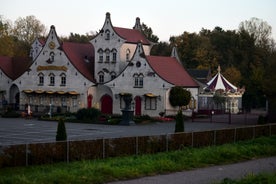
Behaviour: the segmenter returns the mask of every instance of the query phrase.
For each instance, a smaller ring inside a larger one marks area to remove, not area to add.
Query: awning
[[[54,94],[56,92],[54,91],[50,90],[45,92],[48,94]]]
[[[33,92],[33,90],[29,89],[25,89],[27,90],[23,90],[23,92],[29,94]]]
[[[78,95],[80,94],[75,91],[69,91],[68,94],[73,95]]]
[[[67,92],[63,91],[58,91],[55,93],[60,94],[65,94]]]
[[[45,91],[38,89],[40,90],[35,90],[34,92],[38,94],[41,94],[45,92]]]
[[[145,96],[150,97],[154,98],[152,97],[156,97],[158,96],[152,93],[147,93],[145,94],[143,95]]]

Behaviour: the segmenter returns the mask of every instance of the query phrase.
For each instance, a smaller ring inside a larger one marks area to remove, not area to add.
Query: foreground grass
[[[275,184],[276,182],[276,173],[262,173],[260,174],[254,175],[252,174],[245,177],[239,180],[234,180],[226,178],[221,182],[216,184]]]
[[[49,165],[9,168],[4,168],[0,169],[0,183],[82,183],[103,183],[116,180],[121,180],[140,177],[144,176],[160,174],[209,166],[215,165],[232,163],[247,160],[263,157],[272,156],[276,156],[276,136],[264,137],[248,141],[241,142],[233,144],[227,144],[220,146],[214,146],[202,148],[185,148],[184,150],[148,155],[133,156],[118,158],[112,158],[101,160],[96,160],[75,162],[67,164],[63,163]]]

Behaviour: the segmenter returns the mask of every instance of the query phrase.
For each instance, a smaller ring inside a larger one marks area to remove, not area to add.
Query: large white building
[[[171,57],[151,56],[150,51],[154,43],[149,42],[141,31],[140,19],[136,18],[135,26],[131,29],[112,26],[110,14],[106,13],[104,24],[97,35],[89,43],[85,44],[66,42],[61,42],[58,37],[55,27],[51,26],[47,39],[44,41],[37,39],[33,43],[30,55],[32,59],[28,60],[18,60],[14,58],[0,57],[0,95],[2,95],[2,102],[7,102],[23,110],[25,104],[30,104],[34,112],[48,112],[50,105],[54,111],[66,111],[75,112],[81,108],[97,107],[104,113],[109,114],[121,114],[121,109],[125,107],[122,98],[125,93],[132,94],[133,100],[132,107],[134,111],[135,115],[142,115],[159,116],[160,111],[169,114],[175,113],[176,109],[170,105],[168,98],[171,87],[176,86],[181,86],[191,92],[192,96],[191,103],[187,107],[186,112],[197,110],[198,96],[198,85],[182,66],[178,58],[175,47],[172,51]]]

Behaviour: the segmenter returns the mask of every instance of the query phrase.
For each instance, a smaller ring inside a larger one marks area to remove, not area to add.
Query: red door
[[[112,114],[112,110],[113,102],[112,98],[108,95],[104,95],[101,99],[101,112],[104,114]]]
[[[88,95],[87,100],[87,108],[91,108],[92,106],[92,102],[93,96],[92,95]]]
[[[136,96],[135,99],[135,114],[136,116],[140,116],[141,114],[141,97],[140,96]]]

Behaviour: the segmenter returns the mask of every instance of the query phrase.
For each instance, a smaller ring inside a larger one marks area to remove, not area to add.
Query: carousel
[[[206,87],[204,87],[202,92],[199,95],[199,100],[198,109],[199,113],[211,113],[209,112],[216,113],[231,113],[236,114],[240,112],[242,108],[242,96],[245,90],[244,88],[238,88],[232,84],[221,74],[221,70],[219,65],[217,74],[207,83]]]

